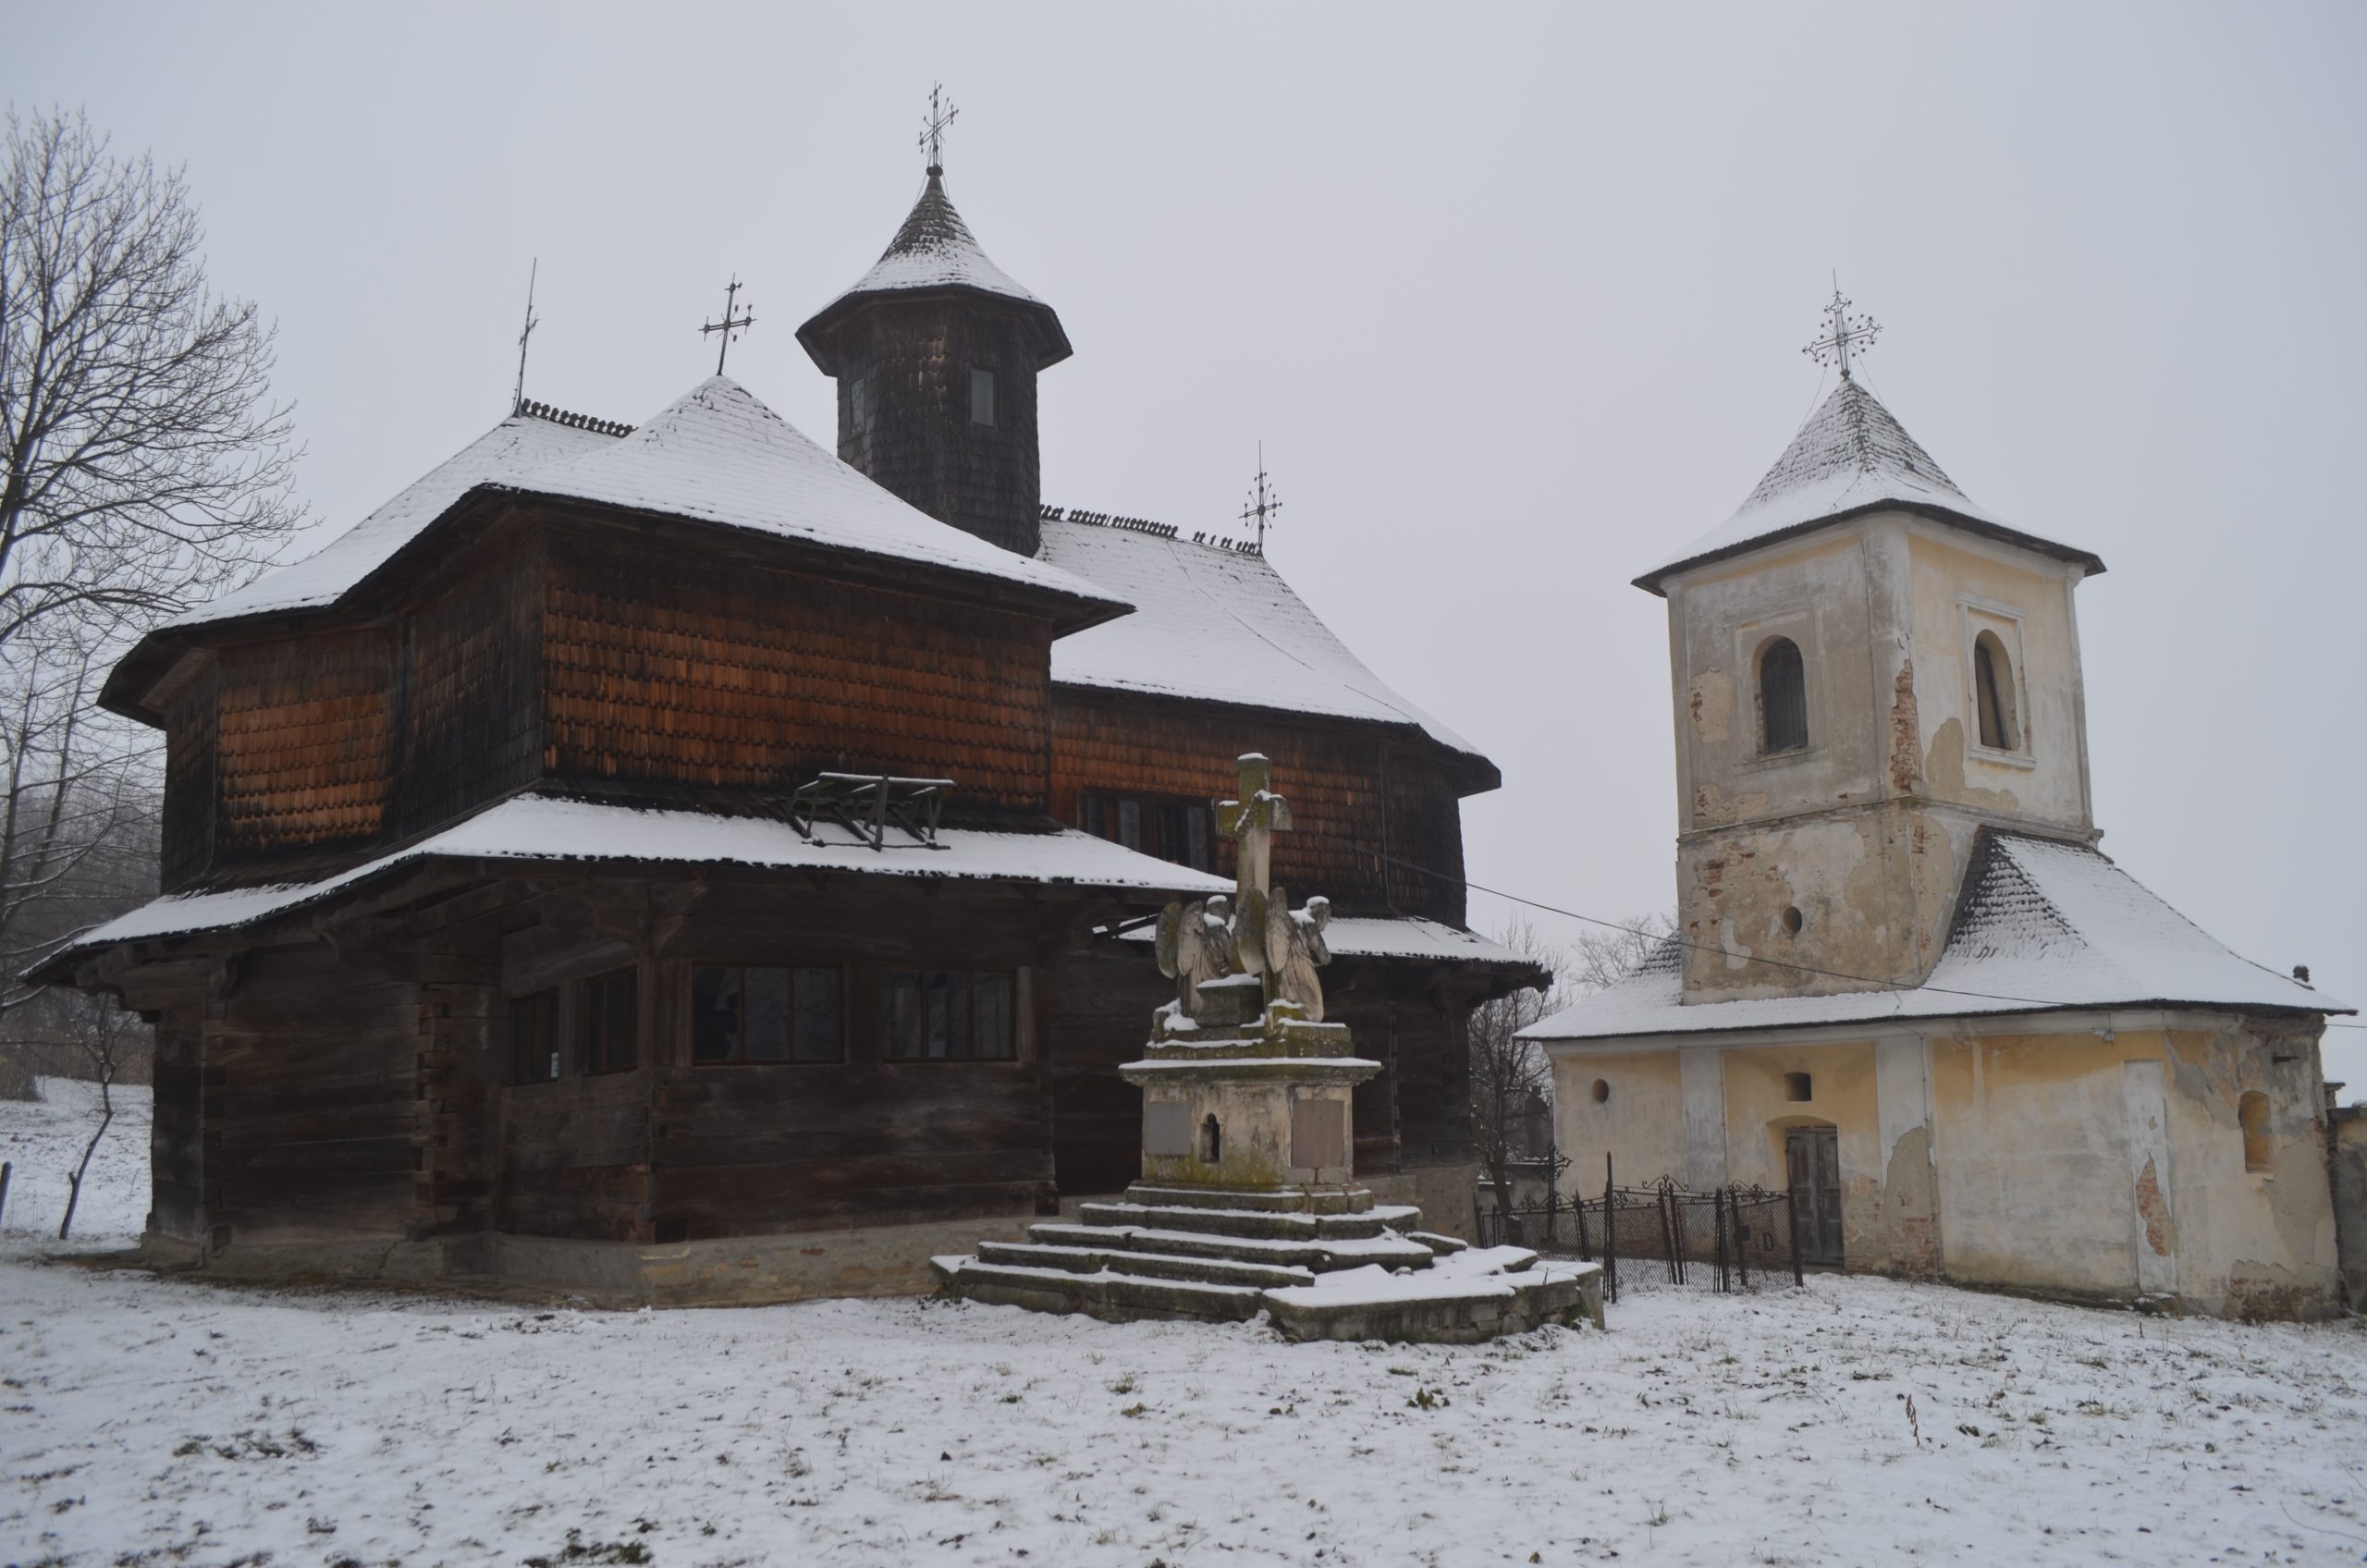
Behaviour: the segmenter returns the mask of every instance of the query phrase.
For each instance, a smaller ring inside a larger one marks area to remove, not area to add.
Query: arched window
[[[2238,1105],[2238,1118],[2242,1134],[2246,1170],[2253,1171],[2265,1171],[2273,1166],[2271,1136],[2269,1126],[2269,1100],[2263,1092],[2249,1091],[2241,1095]]]
[[[1762,755],[1807,748],[1809,736],[1804,665],[1800,650],[1791,640],[1778,637],[1770,641],[1760,651],[1759,675]]]
[[[2014,703],[2015,686],[2011,663],[1997,634],[1983,630],[1976,638],[1973,650],[1975,691],[1980,744],[1988,748],[2008,751],[2020,750],[2020,740]]]

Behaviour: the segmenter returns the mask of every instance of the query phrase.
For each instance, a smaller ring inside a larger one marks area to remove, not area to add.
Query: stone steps
[[[1392,1268],[1427,1268],[1436,1255],[1429,1247],[1392,1234],[1367,1237],[1275,1239],[1196,1230],[1045,1221],[1028,1226],[1029,1240],[1039,1244],[1151,1253],[1303,1268],[1320,1272],[1377,1263]]]
[[[1259,1287],[1151,1278],[1104,1271],[1092,1273],[987,1262],[974,1256],[940,1256],[930,1260],[944,1291],[966,1299],[1053,1313],[1075,1312],[1120,1322],[1152,1317],[1246,1322],[1265,1308],[1265,1292]]]
[[[979,1243],[976,1255],[982,1263],[1059,1269],[1078,1273],[1111,1271],[1160,1279],[1272,1288],[1315,1283],[1318,1274],[1305,1267],[1112,1248],[988,1241]]]
[[[1127,1188],[1125,1202],[1151,1207],[1175,1207],[1219,1209],[1245,1209],[1291,1213],[1362,1213],[1374,1208],[1373,1194],[1367,1188],[1326,1189],[1278,1188],[1269,1189],[1202,1188],[1136,1182]]]
[[[1359,1213],[1320,1214],[1281,1212],[1245,1208],[1125,1203],[1088,1203],[1079,1206],[1078,1218],[1088,1226],[1179,1230],[1255,1239],[1284,1241],[1375,1238],[1390,1228],[1387,1216],[1378,1208]]]

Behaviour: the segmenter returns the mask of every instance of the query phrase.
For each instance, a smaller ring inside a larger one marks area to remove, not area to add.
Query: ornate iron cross
[[[944,133],[958,116],[958,109],[950,99],[942,97],[942,88],[940,83],[932,85],[928,114],[916,144],[926,151],[927,161],[926,172],[931,176],[941,176],[941,143]]]
[[[1851,355],[1861,354],[1871,346],[1881,331],[1880,324],[1867,314],[1849,315],[1851,301],[1839,290],[1836,275],[1832,302],[1824,309],[1826,334],[1801,350],[1821,365],[1837,365],[1843,380],[1852,379]]]
[[[718,333],[724,335],[718,348],[717,376],[724,374],[725,356],[730,343],[736,334],[743,334],[745,329],[754,324],[752,309],[734,316],[733,304],[737,292],[742,286],[737,279],[735,274],[727,288],[727,306],[722,322],[705,322],[699,330],[703,336]]]
[[[1282,508],[1282,504],[1269,484],[1269,478],[1263,463],[1261,441],[1258,446],[1258,468],[1249,504],[1245,506],[1240,516],[1245,523],[1254,522],[1258,551],[1262,555],[1265,533],[1269,521]]]

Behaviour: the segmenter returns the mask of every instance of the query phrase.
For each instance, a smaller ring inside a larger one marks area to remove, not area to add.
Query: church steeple
[[[1040,473],[1036,418],[1036,374],[1073,352],[1056,312],[990,261],[949,198],[934,145],[924,190],[884,253],[864,276],[799,329],[798,337],[819,368],[839,382],[839,457],[890,491],[932,516],[1019,554],[1034,556],[1039,545]],[[949,116],[932,115],[932,129],[940,134]]]

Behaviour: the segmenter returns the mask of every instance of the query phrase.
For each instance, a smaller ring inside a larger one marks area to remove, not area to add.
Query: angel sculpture
[[[1331,913],[1328,898],[1312,897],[1302,911],[1290,911],[1285,888],[1275,888],[1268,903],[1263,949],[1271,994],[1278,999],[1294,1002],[1305,1009],[1308,1022],[1322,1022],[1324,1011],[1322,989],[1315,970],[1331,958],[1323,934]]]
[[[1180,1008],[1186,1017],[1196,1017],[1200,1011],[1199,986],[1234,973],[1233,936],[1231,930],[1232,900],[1220,893],[1202,901],[1170,903],[1161,913],[1157,930],[1156,952],[1161,974],[1177,981]]]

